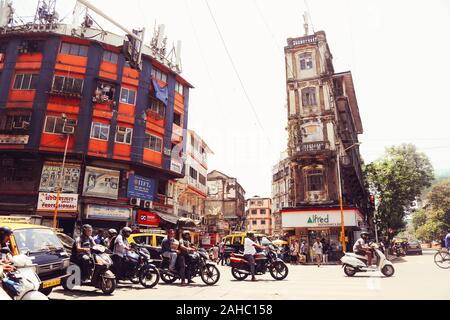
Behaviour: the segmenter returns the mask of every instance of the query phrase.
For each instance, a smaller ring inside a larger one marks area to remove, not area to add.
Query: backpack
[[[115,241],[117,237],[118,236],[113,236],[115,237],[111,238],[109,245],[109,248],[108,249],[112,252],[114,252],[115,242]]]

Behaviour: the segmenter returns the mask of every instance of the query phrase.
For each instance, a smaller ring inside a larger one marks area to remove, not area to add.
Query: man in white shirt
[[[320,265],[322,258],[323,250],[323,246],[321,242],[319,236],[318,238],[317,236],[316,241],[313,245],[313,249],[316,259],[318,267],[320,267]]]
[[[255,241],[255,237],[253,233],[249,232],[246,237],[244,243],[244,259],[250,264],[250,268],[252,277],[251,281],[256,281],[255,274],[255,260],[254,256],[256,253],[256,247],[264,251],[265,247],[257,244]]]

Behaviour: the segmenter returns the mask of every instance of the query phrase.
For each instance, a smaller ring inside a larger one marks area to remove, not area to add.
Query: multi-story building
[[[272,222],[273,230],[274,234],[278,235],[282,235],[282,226],[281,209],[287,207],[293,207],[289,197],[289,192],[291,185],[293,182],[291,178],[290,160],[287,152],[282,152],[280,161],[272,168]]]
[[[192,219],[200,222],[205,215],[205,203],[207,196],[207,177],[208,169],[207,160],[208,154],[214,154],[202,138],[192,130],[188,130],[187,139],[186,159],[185,164],[185,178],[171,181],[169,189],[172,189],[173,195],[172,199],[174,208],[174,213],[179,216]]]
[[[247,200],[246,219],[246,231],[252,231],[256,233],[260,233],[268,235],[273,235],[272,212],[272,200],[269,198],[263,198],[256,196]]]
[[[353,241],[356,232],[367,220],[367,206],[368,198],[361,170],[361,159],[359,151],[358,135],[364,133],[360,116],[351,72],[335,73],[332,61],[332,57],[324,31],[320,31],[313,34],[287,40],[288,44],[285,48],[288,104],[288,126],[289,136],[288,149],[292,182],[288,203],[282,210],[283,229],[292,236],[313,242],[316,237],[326,238],[337,250],[340,242],[341,218],[339,205],[341,181],[344,206],[344,220],[347,245]]]
[[[217,233],[221,235],[227,234],[232,231],[239,231],[243,229],[245,220],[245,191],[237,181],[237,179],[228,176],[216,170],[208,173],[207,180],[208,194],[206,202],[206,207],[205,211],[208,227],[208,232],[213,233]]]
[[[62,177],[62,194],[59,202],[57,219],[58,227],[71,234],[76,221],[90,223],[97,227],[119,227],[129,224],[163,221],[176,224],[176,216],[170,214],[154,215],[153,208],[170,212],[171,208],[165,200],[168,180],[184,177],[182,162],[170,152],[175,145],[185,144],[188,115],[189,92],[192,87],[168,61],[154,54],[153,48],[143,45],[141,67],[132,67],[134,61],[127,52],[132,44],[130,38],[83,26],[56,24],[34,24],[23,26],[0,25],[0,214],[39,215],[47,225],[51,223],[56,202],[56,195],[62,171],[63,155],[67,154]]]

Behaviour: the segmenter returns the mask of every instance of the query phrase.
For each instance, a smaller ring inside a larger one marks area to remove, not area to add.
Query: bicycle
[[[450,267],[450,254],[448,249],[444,248],[441,248],[434,256],[434,261],[436,265],[440,268],[445,269],[449,269]]]

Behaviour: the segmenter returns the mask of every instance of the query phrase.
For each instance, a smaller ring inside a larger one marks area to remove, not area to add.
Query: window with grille
[[[166,107],[165,107],[164,103],[157,99],[152,99],[151,104],[151,108],[150,106],[151,111],[152,111],[157,114],[161,117],[164,117],[165,115],[165,111]]]
[[[306,172],[307,176],[307,190],[310,191],[321,191],[324,189],[323,180],[323,171],[321,170],[310,170]]]
[[[92,123],[91,133],[90,137],[96,139],[107,141],[109,140],[109,135],[110,125],[96,122]]]
[[[39,76],[37,75],[39,74],[17,74],[14,82],[13,89],[18,90],[35,90],[37,86]]]
[[[72,43],[63,42],[61,46],[60,53],[71,55],[86,57],[87,57],[88,53],[88,49],[89,47],[85,45],[81,45]]]
[[[144,147],[151,150],[158,152],[161,152],[162,150],[162,139],[158,137],[148,134],[146,134],[145,142],[144,143]]]
[[[4,121],[0,122],[0,129],[3,130],[26,129],[27,129],[30,123],[31,117],[30,115],[8,115]]]
[[[44,132],[47,133],[63,134],[63,129],[65,122],[62,118],[51,116],[47,116],[44,128]]]
[[[312,54],[310,53],[304,53],[299,56],[300,62],[300,69],[303,70],[308,70],[313,68],[313,63]]]
[[[103,61],[108,62],[115,64],[119,63],[118,62],[118,54],[110,51],[104,51],[102,59]]]
[[[312,87],[310,87],[308,88],[302,89],[302,105],[305,106],[315,106],[317,105],[316,96],[316,88]]]
[[[52,87],[52,91],[55,92],[72,93],[76,94],[80,94],[82,93],[83,85],[83,79],[74,78],[61,76],[54,76],[53,84]]]
[[[195,180],[197,180],[198,173],[197,170],[193,169],[195,168],[190,167],[189,173],[190,171],[190,177],[194,179]]]

